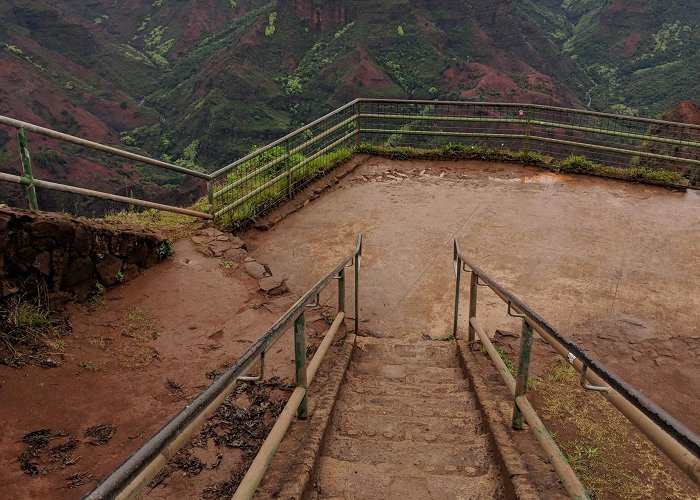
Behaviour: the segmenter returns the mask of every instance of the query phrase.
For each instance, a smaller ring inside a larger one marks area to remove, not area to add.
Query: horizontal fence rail
[[[514,429],[522,425],[522,408],[518,400],[526,396],[532,332],[537,331],[548,344],[581,374],[581,385],[585,389],[599,392],[615,406],[621,413],[674,463],[697,484],[700,484],[700,438],[685,426],[643,395],[599,361],[587,354],[583,349],[560,332],[519,298],[472,263],[461,253],[459,242],[454,239],[454,263],[456,279],[453,335],[457,338],[462,272],[470,273],[469,316],[468,343],[472,345],[477,335],[487,346],[490,342],[481,329],[476,316],[478,286],[487,286],[508,306],[508,314],[523,319],[523,329],[515,390]]]
[[[449,101],[374,99],[354,100],[277,140],[211,173],[203,173],[0,115],[0,124],[18,129],[23,175],[11,177],[1,176],[0,180],[26,186],[30,208],[37,209],[36,188],[54,190],[175,212],[213,220],[220,226],[242,228],[293,196],[314,180],[346,161],[366,144],[388,147],[408,146],[419,149],[433,149],[452,144],[537,153],[560,162],[577,155],[604,166],[676,171],[700,182],[700,126],[680,123],[534,104]],[[25,130],[78,146],[206,181],[208,208],[206,212],[44,181],[34,179]]]
[[[245,380],[261,380],[263,376],[265,354],[290,328],[294,328],[295,363],[297,378],[297,387],[241,483],[237,494],[239,498],[249,498],[253,495],[283,436],[295,413],[301,418],[306,418],[307,389],[320,365],[322,359],[345,316],[345,304],[346,268],[354,267],[355,276],[354,299],[355,331],[358,331],[360,319],[359,282],[363,239],[359,234],[354,250],[307,292],[251,347],[213,383],[193,400],[90,492],[84,498],[89,500],[136,497],[141,489],[159,472],[205,421],[235,389],[237,382]],[[308,366],[306,359],[306,340],[304,312],[307,307],[318,305],[321,291],[334,280],[338,280],[338,312],[325,337]],[[260,359],[260,374],[256,377],[243,376]]]

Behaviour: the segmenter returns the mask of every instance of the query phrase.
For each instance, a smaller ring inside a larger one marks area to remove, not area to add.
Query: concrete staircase
[[[402,500],[440,498],[467,499],[490,499],[503,497],[502,482],[470,388],[459,367],[455,347],[452,342],[395,340],[358,337],[354,356],[337,402],[326,442],[318,461],[309,499],[398,499]]]

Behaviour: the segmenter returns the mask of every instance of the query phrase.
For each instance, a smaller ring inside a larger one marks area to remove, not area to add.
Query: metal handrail
[[[662,125],[675,126],[681,125],[684,127],[700,130],[700,125],[689,124],[656,119],[606,113],[577,108],[569,108],[545,105],[522,103],[512,103],[514,102],[503,103],[479,101],[454,101],[432,100],[408,100],[394,99],[372,98],[360,98],[360,102],[375,103],[398,104],[436,105],[475,106],[484,106],[489,107],[498,106],[519,109],[523,108],[536,109],[565,112],[574,112],[587,115],[605,118],[622,119],[637,122]]]
[[[359,327],[359,275],[363,242],[362,235],[358,235],[354,251],[346,257],[330,272],[322,278],[310,289],[251,347],[215,381],[195,398],[83,498],[91,500],[111,498],[133,498],[177,452],[189,439],[210,414],[234,391],[237,382],[265,352],[273,346],[290,327],[294,326],[295,340],[295,364],[297,368],[297,389],[293,395],[301,418],[305,418],[307,386],[318,368],[320,361],[345,315],[345,267],[355,266],[355,332]],[[316,301],[321,290],[338,277],[338,312],[333,325],[326,334],[326,339],[307,368],[306,361],[304,322],[304,310]],[[261,473],[253,490],[253,494],[262,476]]]
[[[476,281],[480,280],[505,302],[509,304],[509,309],[523,315],[523,323],[536,331],[579,372],[584,372],[584,377],[590,380],[598,391],[606,385],[611,389],[600,393],[622,412],[627,419],[645,435],[697,484],[700,484],[700,438],[688,428],[643,395],[602,363],[588,354],[579,346],[564,335],[514,294],[472,263],[461,252],[459,242],[455,237],[454,242],[454,263],[457,280],[453,334],[457,336],[461,271],[466,271],[472,273],[472,285],[470,291],[469,329],[468,340],[470,345],[474,342],[476,333],[473,324],[476,320]],[[529,353],[521,352],[521,356],[526,355],[529,364]],[[527,381],[527,371],[523,378]]]

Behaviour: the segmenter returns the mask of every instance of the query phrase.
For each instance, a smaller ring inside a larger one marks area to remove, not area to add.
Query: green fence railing
[[[315,178],[348,159],[362,144],[390,147],[406,146],[428,149],[453,144],[478,146],[484,148],[537,152],[556,161],[577,155],[607,166],[655,169],[690,173],[700,177],[700,126],[542,105],[374,99],[357,99],[300,129],[214,173],[210,193],[215,219],[222,225],[239,226],[258,217],[277,204],[287,199]]]
[[[609,167],[670,171],[682,173],[691,185],[700,186],[700,126],[565,108],[530,104],[372,99],[356,99],[307,125],[210,174],[186,169],[178,166],[1,116],[0,124],[16,128],[21,144],[24,130],[85,148],[206,181],[209,206],[206,212],[165,204],[38,180],[33,176],[25,137],[22,160],[24,175],[0,174],[0,180],[26,186],[31,208],[36,208],[35,188],[66,192],[214,219],[218,225],[234,228],[243,227],[291,197],[312,181],[350,158],[354,153],[368,145],[389,148],[403,146],[428,150],[449,145],[474,146],[487,149],[536,153],[553,162],[576,156]]]

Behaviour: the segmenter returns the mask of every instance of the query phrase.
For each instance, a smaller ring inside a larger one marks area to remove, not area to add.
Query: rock
[[[119,282],[117,278],[118,273],[122,270],[123,261],[117,257],[111,255],[107,255],[96,264],[96,271],[100,282],[107,286],[112,286]]]
[[[196,245],[201,245],[205,244],[209,242],[211,238],[206,236],[198,235],[194,235],[196,236],[192,236],[191,241]]]
[[[634,361],[637,361],[642,357],[642,353],[638,351],[633,351],[632,353],[632,357]]]
[[[262,279],[267,275],[266,270],[264,266],[256,262],[247,262],[244,267],[245,272],[250,276],[257,279]]]
[[[51,255],[47,250],[38,254],[35,259],[33,266],[36,269],[42,274],[46,276],[49,276],[51,272]]]
[[[284,280],[279,279],[274,277],[266,277],[259,280],[259,284],[260,290],[269,295],[281,295],[288,292],[289,290]]]
[[[15,294],[20,291],[18,287],[11,286],[8,282],[2,281],[2,283],[0,283],[0,297],[5,298]]]
[[[137,241],[134,246],[133,250],[125,259],[126,263],[131,264],[135,264],[141,267],[143,267],[146,260],[149,254],[149,249],[146,243],[142,241]]]
[[[237,263],[243,262],[247,256],[247,251],[241,248],[235,248],[228,250],[223,254],[223,258],[230,262]]]
[[[131,281],[136,278],[139,274],[139,270],[137,266],[132,264],[124,266],[122,271],[123,275],[123,282]]]
[[[89,254],[92,248],[91,236],[87,229],[84,225],[79,225],[75,231],[75,237],[73,241],[72,247],[73,251],[74,251],[81,255],[86,256]]]
[[[246,245],[244,241],[240,238],[236,236],[232,235],[228,235],[228,240],[232,243],[234,248],[246,248]]]
[[[245,260],[245,262],[255,262],[255,259],[254,258],[249,256]]]
[[[86,280],[71,287],[72,290],[75,295],[78,302],[85,302],[89,298],[91,293],[95,288],[97,281],[95,278],[90,278]]]
[[[84,257],[78,257],[69,263],[63,276],[62,285],[63,288],[71,288],[86,281],[92,277],[94,270],[94,265],[91,259]]]
[[[210,238],[214,238],[222,235],[225,234],[216,229],[211,227],[208,227],[201,231],[202,235],[209,236]]]
[[[47,250],[50,251],[56,247],[56,243],[53,239],[49,238],[38,238],[32,240],[32,245],[36,250],[43,251]]]
[[[213,256],[218,257],[222,256],[224,252],[225,252],[234,248],[232,244],[227,240],[223,241],[214,241],[209,244],[208,248]]]
[[[52,251],[51,255],[52,289],[54,291],[59,291],[64,273],[69,260],[69,255],[67,251],[62,248],[57,248]]]

